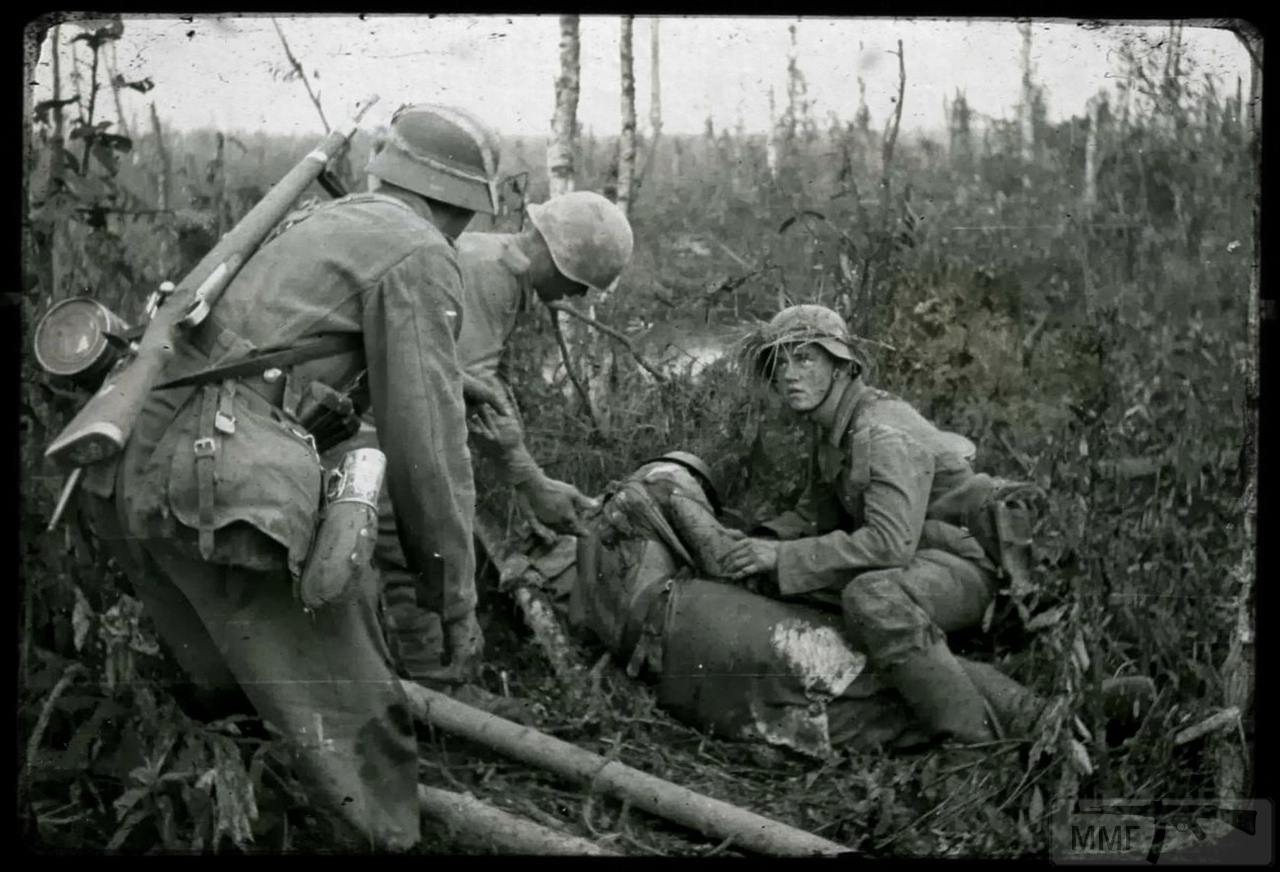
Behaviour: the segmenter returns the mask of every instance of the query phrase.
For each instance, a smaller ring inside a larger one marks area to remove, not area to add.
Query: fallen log
[[[594,790],[628,802],[633,806],[720,840],[732,837],[737,848],[763,854],[783,856],[829,855],[852,852],[847,847],[733,805],[696,792],[527,727],[471,707],[417,684],[401,681],[416,718],[445,731],[483,745],[518,760],[590,786]]]
[[[490,805],[470,795],[418,785],[418,797],[422,811],[430,817],[444,823],[460,841],[474,846],[494,849],[500,853],[550,855],[575,855],[618,856],[618,853],[586,839],[560,832]]]

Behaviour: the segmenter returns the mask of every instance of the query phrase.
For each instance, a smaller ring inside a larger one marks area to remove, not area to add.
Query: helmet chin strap
[[[828,385],[823,395],[822,399],[803,415],[810,416],[815,412],[823,407],[835,386],[835,384],[844,377],[839,374],[849,371],[843,367],[835,370],[829,380]]]

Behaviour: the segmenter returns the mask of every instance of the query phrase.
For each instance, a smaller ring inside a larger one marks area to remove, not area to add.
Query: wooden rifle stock
[[[82,466],[101,461],[119,452],[127,442],[140,409],[171,358],[180,327],[192,327],[201,322],[243,265],[311,183],[317,180],[332,157],[345,147],[366,110],[377,100],[376,95],[360,105],[351,121],[331,131],[325,139],[285,175],[214,247],[181,281],[150,321],[133,354],[109,373],[103,385],[46,450],[46,457],[63,465]]]

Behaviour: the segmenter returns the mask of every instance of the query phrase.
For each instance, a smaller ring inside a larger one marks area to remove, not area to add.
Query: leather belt
[[[214,314],[210,314],[201,325],[186,335],[190,343],[212,363],[216,363],[230,351],[239,347],[250,347],[248,342],[219,322]],[[267,381],[262,374],[251,376],[242,376],[235,380],[243,387],[275,409],[282,409],[287,380],[282,374],[272,381]]]

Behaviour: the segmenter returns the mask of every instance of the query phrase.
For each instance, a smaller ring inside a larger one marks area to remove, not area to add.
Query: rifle
[[[179,331],[200,325],[239,270],[307,187],[321,177],[331,159],[346,147],[362,116],[379,99],[374,95],[359,105],[352,119],[332,131],[288,173],[203,258],[156,309],[131,357],[123,358],[107,376],[100,389],[49,446],[45,457],[62,464],[84,466],[115,456],[127,442],[140,409],[172,356]]]

